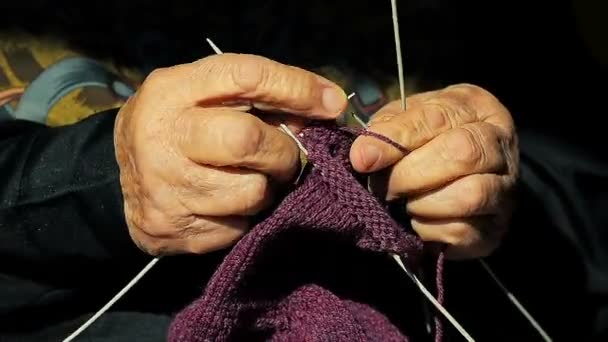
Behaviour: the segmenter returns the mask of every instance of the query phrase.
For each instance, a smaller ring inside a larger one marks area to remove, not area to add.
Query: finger
[[[165,96],[165,100],[186,106],[218,104],[226,100],[232,101],[247,100],[256,103],[258,107],[265,105],[281,111],[317,119],[333,119],[339,116],[347,106],[346,93],[334,83],[316,74],[296,67],[283,64],[263,57],[253,55],[227,54],[210,56],[192,63],[156,70],[145,80],[151,92],[165,91],[172,95],[172,100]]]
[[[180,203],[186,207],[188,211],[199,215],[210,216],[249,216],[257,214],[271,205],[273,200],[273,187],[266,176],[258,172],[241,169],[227,168],[204,167],[194,164],[182,170],[184,177],[182,186],[177,189]]]
[[[465,219],[441,220],[424,220],[416,218],[411,220],[412,227],[424,241],[445,243],[449,246],[446,250],[446,257],[453,259],[463,259],[487,256],[495,250],[506,230],[506,226],[498,221],[495,217],[488,216]]]
[[[459,84],[439,90],[421,93],[407,98],[407,112],[402,111],[400,101],[391,102],[372,117],[369,126],[369,130],[387,137],[403,146],[410,151],[418,148],[442,133],[465,124],[477,122],[485,122],[495,125],[507,136],[513,135],[514,129],[513,119],[506,108],[490,93],[479,87],[467,84]],[[355,142],[351,151],[351,158],[354,168],[360,172],[374,172],[394,164],[404,156],[399,150],[372,137],[361,136]]]
[[[130,232],[132,238],[141,250],[153,256],[173,255],[186,253],[203,254],[226,248],[232,245],[246,233],[249,225],[247,218],[235,216],[233,217],[195,217],[188,226],[181,230],[168,230],[165,232],[159,232],[146,230],[139,227],[131,227]]]
[[[506,183],[505,176],[491,174],[473,174],[456,180],[444,186],[413,198],[409,199],[407,205],[407,210],[410,215],[431,219],[456,218],[496,214],[500,212],[503,208],[505,196],[509,189],[511,184]]]
[[[250,114],[230,110],[214,109],[211,113],[211,109],[192,108],[180,115],[175,132],[181,132],[178,140],[181,151],[187,157],[196,163],[220,167],[226,166],[247,168],[267,174],[280,182],[286,182],[293,178],[298,169],[299,163],[299,151],[297,146],[291,138],[277,128],[266,123],[257,117]]]
[[[456,127],[469,123],[475,122],[476,118],[474,114],[459,107],[457,103],[444,98],[428,99],[416,97],[409,100],[410,107],[404,113],[395,101],[379,111],[373,118],[367,130],[387,137],[410,151],[414,150],[425,144],[440,134]],[[403,153],[394,147],[373,137],[365,136],[360,136],[354,143],[350,153],[354,168],[360,172],[373,172],[394,164],[403,157]]]
[[[512,117],[506,107],[492,94],[483,88],[469,84],[458,84],[449,86],[442,90],[444,94],[471,111],[475,114],[479,121],[490,123],[502,129],[505,134],[512,134],[514,130],[514,122]]]
[[[249,227],[249,219],[236,216],[230,217],[199,217],[194,223],[194,228],[183,232],[184,238],[185,251],[189,253],[203,254],[226,248],[235,244],[247,231]]]
[[[503,149],[501,134],[495,126],[485,123],[466,124],[460,128],[448,131],[440,135],[427,144],[414,151],[397,163],[392,169],[388,178],[387,195],[388,199],[422,193],[441,186],[456,179],[469,175],[479,173],[500,173],[507,170],[506,153]]]

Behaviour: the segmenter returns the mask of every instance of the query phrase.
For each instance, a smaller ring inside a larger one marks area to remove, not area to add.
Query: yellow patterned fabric
[[[76,51],[60,40],[50,37],[37,37],[17,32],[2,32],[0,36],[0,109],[4,105],[14,110],[18,108],[20,95],[28,90],[28,86],[42,74],[45,70],[63,60],[75,57],[86,57]],[[124,97],[119,96],[109,88],[90,86],[83,86],[62,95],[60,100],[53,104],[46,115],[45,123],[50,126],[58,126],[71,124],[79,121],[95,113],[120,106],[124,103]],[[108,71],[116,75],[133,89],[137,89],[145,76],[134,71],[118,67],[109,61],[96,61],[101,63]],[[326,66],[315,71],[334,81],[346,89],[351,88],[352,84],[351,75],[331,66]],[[399,94],[397,81],[382,88],[386,101],[398,98]],[[357,108],[351,106],[340,120],[343,124],[352,125],[356,124],[348,113],[357,112]],[[414,84],[407,82],[408,94],[415,88]],[[56,91],[55,87],[50,87],[49,93]]]
[[[60,41],[49,37],[34,37],[20,33],[6,33],[0,33],[0,105],[7,104],[16,109],[19,104],[19,97],[38,76],[46,69],[58,62],[67,58],[82,56]],[[74,90],[64,96],[49,110],[46,124],[53,126],[65,125],[74,123],[95,113],[120,106],[125,101],[109,89],[98,87],[85,86]],[[126,70],[118,70],[112,63],[101,61],[108,70],[121,76],[130,86],[137,87],[143,77],[134,72]]]

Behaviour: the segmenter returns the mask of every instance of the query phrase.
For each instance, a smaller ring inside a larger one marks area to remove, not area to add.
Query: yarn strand
[[[467,341],[471,342],[475,341],[471,336],[453,316],[446,310],[444,306],[439,303],[428,290],[413,273],[406,268],[402,261],[400,256],[393,254],[392,257],[419,289],[420,291],[436,308],[459,332]]]
[[[408,276],[415,284],[423,295],[439,310],[441,314],[445,316],[448,321],[458,330],[465,339],[470,342],[475,342],[470,335],[447,310],[442,304],[438,302],[428,290],[413,273],[406,268],[401,259],[400,255],[393,254],[392,257],[397,263],[405,272]],[[302,146],[302,144],[299,140],[289,129],[289,128],[283,125],[282,127],[292,139],[296,142],[298,146]],[[308,153],[305,149],[301,151],[308,156]],[[439,297],[443,298],[443,293],[441,292]],[[441,331],[438,331],[438,336],[441,336]],[[437,323],[437,327],[441,327],[441,325]]]
[[[471,336],[445,308],[442,304],[444,295],[443,290],[438,286],[438,296],[437,300],[416,276],[416,275],[407,269],[398,255],[392,255],[393,258],[405,272],[408,276],[415,284],[423,295],[429,300],[450,323],[454,326],[467,341],[474,341]],[[436,317],[435,324],[436,342],[440,341],[443,334],[443,329],[440,320]],[[439,257],[437,271],[437,278],[438,282],[442,281],[443,275],[443,253],[441,253]],[[387,138],[371,132],[365,131],[362,134],[379,138],[383,141],[387,141]],[[405,148],[390,140],[390,144],[398,148],[402,153],[406,154],[407,152]],[[367,126],[357,115],[353,113],[353,116],[360,124],[366,130]]]

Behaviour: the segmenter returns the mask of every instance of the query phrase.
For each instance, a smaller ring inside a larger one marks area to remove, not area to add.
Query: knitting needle
[[[391,0],[392,18],[394,31],[395,45],[396,51],[401,98],[402,110],[406,110],[404,78],[404,71],[402,57],[401,41],[400,39],[398,15],[397,9],[396,0]],[[486,271],[494,280],[507,296],[513,304],[529,322],[533,327],[543,338],[546,342],[550,342],[552,341],[547,334],[538,323],[523,306],[517,299],[502,283],[483,260],[479,259],[483,267]],[[357,120],[362,123],[361,119]]]
[[[216,54],[223,54],[223,53],[214,43],[211,39],[207,38],[206,39],[207,43],[208,43]]]
[[[521,303],[506,287],[483,259],[479,258],[481,265],[516,308],[524,317],[541,336],[545,342],[553,342],[546,332]],[[367,124],[360,118],[354,113],[350,113],[353,117],[363,128],[367,128]],[[368,189],[369,187],[369,178],[368,180]]]
[[[160,257],[156,257],[149,262],[126,286],[122,289],[105,305],[88,320],[69,336],[62,342],[70,342],[85,330],[98,319],[113,305],[122,297],[159,261]],[[207,41],[213,50],[218,54],[222,54],[221,50],[207,37]]]
[[[105,305],[98,311],[88,320],[63,341],[64,342],[69,342],[73,340],[104,314],[113,305],[131,289],[160,259],[159,257],[156,257],[147,264],[126,286],[122,289]]]
[[[396,261],[399,265],[420,290],[423,294],[448,320],[459,331],[463,337],[469,341],[474,341],[470,335],[467,332],[439,302],[433,296],[417,277],[405,267],[399,255],[391,255]],[[360,123],[363,128],[367,128],[367,124],[354,113],[350,113],[356,121]],[[427,330],[429,330],[428,321],[427,323]],[[369,181],[368,186],[369,188]]]
[[[480,258],[479,260],[482,266],[494,281],[505,294],[512,303],[530,323],[536,331],[540,334],[544,341],[548,342],[552,342],[552,340],[546,332],[521,303],[506,287],[489,266],[484,260]]]
[[[398,14],[396,0],[391,0],[392,19],[393,25],[395,42],[396,52],[398,71],[401,99],[402,108],[404,111],[406,107],[405,96],[405,88],[404,71],[402,55],[401,43],[399,25]]]
[[[88,320],[62,342],[69,342],[73,340],[84,331],[98,319],[129,291],[149,270],[153,268],[160,259],[160,257],[155,257],[122,289],[109,301]],[[307,151],[299,141],[287,127],[283,124],[281,124],[281,129],[288,134],[290,134],[298,144],[299,148],[307,155]],[[216,54],[224,54],[214,43],[211,39],[207,38],[206,40]],[[353,93],[349,95],[348,100],[355,94]]]
[[[475,342],[471,337],[466,331],[434,297],[418,279],[418,278],[405,267],[400,257],[395,254],[391,254],[393,258],[406,273],[409,277],[434,306],[446,317],[463,336],[466,340],[470,342]],[[295,141],[299,148],[302,144],[292,131],[284,124],[280,124],[281,129],[290,137]],[[302,152],[306,155],[309,153],[304,149],[300,148]]]
[[[300,150],[307,156],[308,152],[301,142],[289,128],[285,124],[281,123],[279,126],[297,145]],[[207,37],[207,41],[216,54],[222,54],[222,51]],[[365,127],[365,123],[356,115],[353,112],[353,116],[358,123]],[[347,100],[352,99],[355,95],[355,91],[347,96]],[[371,186],[368,178],[368,190],[372,191],[371,190]],[[399,264],[404,267],[400,259],[396,259]],[[423,292],[430,295],[423,286],[422,288]],[[427,330],[430,331],[430,326],[427,321]],[[410,277],[414,281],[420,283],[417,279]],[[411,274],[404,268],[404,269],[409,276]],[[434,298],[431,299],[435,300]]]
[[[480,263],[484,269],[512,303],[516,308],[524,317],[541,336],[545,342],[553,342],[546,332],[517,298],[513,294],[500,280],[497,276],[483,259],[479,258]],[[363,128],[367,128],[367,124],[360,118],[354,113],[350,113],[353,117]],[[369,181],[368,183],[368,189],[369,187]]]
[[[455,327],[469,342],[475,342],[466,331],[462,327],[436,299],[432,295],[418,279],[417,277],[406,269],[399,255],[392,255],[398,264],[404,269],[406,273],[414,282],[418,286],[421,291],[438,309]],[[308,152],[300,141],[296,136],[285,124],[281,123],[279,128],[282,130],[293,140],[304,155],[308,156]],[[207,41],[214,51],[218,54],[222,54],[222,51],[207,37]],[[350,99],[356,94],[352,93],[347,98]]]

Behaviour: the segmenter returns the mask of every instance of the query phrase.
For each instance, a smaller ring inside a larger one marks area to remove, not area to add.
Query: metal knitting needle
[[[400,256],[394,254],[391,255],[405,272],[408,276],[415,284],[423,294],[437,309],[454,326],[461,334],[468,341],[474,341],[470,335],[456,320],[436,299],[428,290],[416,276],[416,275],[407,269],[401,260]],[[363,128],[367,128],[367,124],[354,113],[350,113],[353,117]],[[427,330],[431,329],[427,321]],[[368,189],[369,187],[369,179],[368,177]]]
[[[401,98],[402,109],[405,111],[406,107],[405,97],[404,72],[401,44],[399,29],[398,13],[397,10],[396,0],[391,0],[392,16],[396,51]],[[530,314],[517,299],[502,283],[483,260],[479,259],[483,267],[495,282],[502,290],[513,304],[528,321],[533,327],[542,337],[547,342],[551,342],[552,340],[533,317]],[[362,122],[359,118],[358,122]]]
[[[503,292],[512,303],[529,322],[532,326],[541,336],[545,342],[552,342],[552,340],[546,332],[521,303],[508,289],[500,280],[497,276],[483,259],[479,258],[479,260],[483,268],[490,276],[493,280]],[[367,124],[354,113],[350,113],[353,117],[363,128],[367,128]],[[368,177],[368,179],[368,189],[370,186]]]
[[[69,336],[61,342],[70,342],[79,335],[91,325],[98,319],[108,310],[121,298],[160,260],[160,257],[155,257],[122,289],[107,303],[88,320]],[[211,40],[207,38],[206,40],[214,51],[218,54],[222,54],[222,52]]]
[[[428,307],[424,301],[423,304],[422,302],[425,319],[425,325],[427,332],[427,333],[431,334],[432,330],[431,323],[431,315]],[[357,115],[354,112],[350,114],[353,118],[362,128],[367,129],[368,127],[366,123]],[[367,176],[367,183],[368,191],[373,194],[373,190],[371,186],[371,177]],[[423,277],[422,270],[421,270],[420,276]]]
[[[97,320],[134,286],[155,264],[159,261],[160,257],[156,257],[147,264],[135,277],[108,302],[88,320],[63,341],[64,342],[69,342],[73,340]]]
[[[306,155],[308,155],[308,152],[299,140],[293,133],[285,124],[282,123],[279,125],[281,130],[283,131],[295,141],[299,149]],[[205,38],[207,42],[216,54],[223,54],[222,50],[209,38]],[[350,98],[355,95],[354,94],[353,92],[349,97]]]
[[[544,341],[548,342],[552,342],[552,340],[546,332],[521,303],[508,289],[500,280],[497,276],[483,259],[479,258],[479,260],[483,268],[490,276],[493,280],[503,292],[512,303],[530,323],[536,331],[540,334]],[[363,128],[368,128],[364,121],[358,117],[355,113],[350,113],[353,117]],[[406,269],[406,271],[409,276],[409,272]],[[368,183],[368,189],[369,187],[369,181]]]
[[[415,284],[423,294],[446,318],[449,322],[453,324],[455,328],[459,331],[466,340],[470,342],[474,342],[474,340],[466,331],[453,317],[433,296],[428,290],[418,279],[415,275],[406,268],[402,261],[400,256],[392,253],[392,257],[397,263],[405,272],[408,276]],[[287,126],[281,123],[280,127],[287,135],[293,139],[304,154],[308,156],[308,152],[304,149],[302,144],[299,140]]]
[[[536,331],[540,334],[544,341],[548,342],[552,342],[551,338],[541,326],[515,296],[506,287],[489,266],[484,260],[480,258],[479,260],[481,264],[484,269],[490,276],[511,302],[529,322]]]
[[[405,110],[406,108],[405,93],[405,83],[403,62],[402,55],[401,43],[399,25],[398,14],[396,0],[391,0],[392,19],[393,25],[395,42],[396,52],[398,71],[401,99],[402,109]]]
[[[415,275],[409,272],[398,255],[391,255],[395,260],[417,286],[420,290],[429,300],[454,326],[469,342],[475,342],[472,338],[450,314],[432,295],[418,279]],[[296,136],[286,125],[281,123],[279,126],[297,145],[304,155],[308,156],[308,152]],[[216,53],[221,54],[222,52],[209,38],[205,39]],[[348,96],[348,100],[356,94],[352,93]]]

